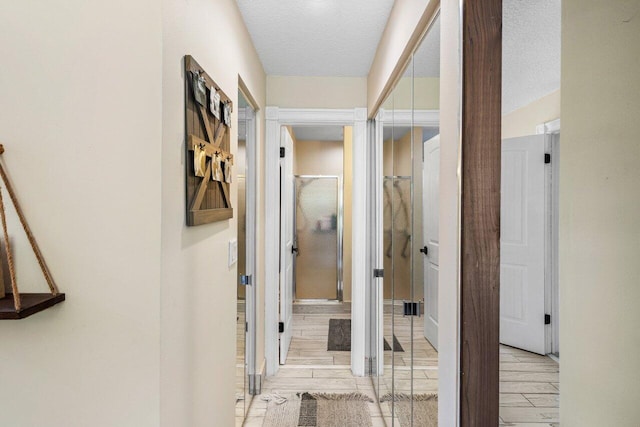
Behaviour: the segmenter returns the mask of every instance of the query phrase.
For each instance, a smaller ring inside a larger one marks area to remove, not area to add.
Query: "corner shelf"
[[[23,293],[19,292],[7,224],[5,206],[2,195],[0,190],[0,222],[2,226],[2,236],[4,243],[4,247],[0,247],[0,285],[4,287],[4,270],[5,260],[8,267],[11,283],[11,293],[4,295],[0,300],[0,320],[23,319],[53,306],[65,300],[65,294],[59,292],[43,256],[27,222],[14,190],[3,166],[3,162],[0,161],[0,176],[13,205],[17,215],[49,288],[51,293]],[[5,152],[4,146],[0,143],[0,156]]]
[[[0,320],[10,319],[15,320],[25,318],[44,310],[64,301],[65,299],[65,294],[61,293],[54,295],[47,293],[20,293],[22,308],[19,312],[14,308],[13,294],[7,294],[5,298],[0,299]]]

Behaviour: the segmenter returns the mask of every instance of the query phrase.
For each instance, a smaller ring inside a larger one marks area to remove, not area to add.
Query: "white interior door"
[[[501,209],[500,328],[500,341],[504,344],[545,355],[545,183],[545,135],[536,135],[503,140],[502,147]]]
[[[285,364],[292,336],[293,287],[294,273],[294,256],[293,252],[294,240],[294,187],[293,164],[293,141],[288,129],[283,127],[281,133],[281,147],[284,147],[285,155],[281,160],[281,207],[280,282],[280,321],[283,326],[283,330],[280,334],[280,364]]]
[[[437,351],[438,347],[438,305],[439,283],[439,184],[440,162],[440,135],[424,142],[423,181],[423,241],[427,253],[423,255],[425,309],[424,324],[424,336]]]

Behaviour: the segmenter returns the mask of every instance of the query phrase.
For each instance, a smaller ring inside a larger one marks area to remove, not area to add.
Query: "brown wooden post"
[[[462,174],[461,241],[461,356],[460,423],[461,427],[480,426],[497,426],[499,419],[499,344],[500,210],[501,132],[501,73],[502,51],[502,0],[463,0],[463,41],[462,140],[461,144]]]

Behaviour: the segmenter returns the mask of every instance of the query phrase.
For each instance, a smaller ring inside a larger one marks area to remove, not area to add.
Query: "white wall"
[[[14,427],[159,426],[160,257],[161,99],[161,3],[149,0],[125,0],[103,1],[69,0],[53,2],[27,0],[0,2],[0,140],[8,151],[2,156],[40,247],[62,292],[66,292],[68,301],[22,321],[0,321],[0,424]],[[47,288],[31,255],[18,248],[18,283],[24,291],[47,292]],[[18,243],[26,240],[14,221],[12,234]]]
[[[441,40],[440,122],[441,142],[440,175],[440,213],[439,234],[440,242],[439,255],[440,259],[439,318],[438,340],[439,346],[439,425],[444,426],[457,425],[459,403],[459,310],[459,237],[460,207],[459,164],[461,129],[461,39],[460,2],[456,0],[442,0],[441,9],[442,29]]]
[[[182,57],[190,53],[236,104],[239,74],[262,110],[265,103],[265,75],[234,0],[163,0],[163,65],[162,216],[161,422],[161,426],[234,426],[236,343],[236,266],[227,267],[227,242],[237,235],[237,211],[232,220],[190,228],[185,227],[184,160],[184,82]],[[232,116],[231,140],[232,152],[237,148],[237,107]],[[258,140],[262,142],[263,116],[260,110],[258,116],[259,127]],[[264,290],[263,276],[259,273],[256,282],[257,289]],[[237,187],[235,178],[231,188],[232,200],[237,200]],[[258,236],[263,235],[262,222],[263,215],[259,215]],[[257,306],[264,306],[262,291]],[[262,354],[264,338],[258,345]]]
[[[563,0],[562,32],[562,132],[560,145],[560,261],[561,425],[588,427],[611,426],[637,426],[640,421],[640,375],[637,364],[640,347],[640,264],[638,260],[640,253],[640,142],[640,42],[640,2],[620,0]]]

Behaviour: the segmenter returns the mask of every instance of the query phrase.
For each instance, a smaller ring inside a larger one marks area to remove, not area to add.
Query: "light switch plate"
[[[228,246],[228,266],[231,267],[237,262],[238,258],[238,250],[237,239],[233,239],[229,241]]]

